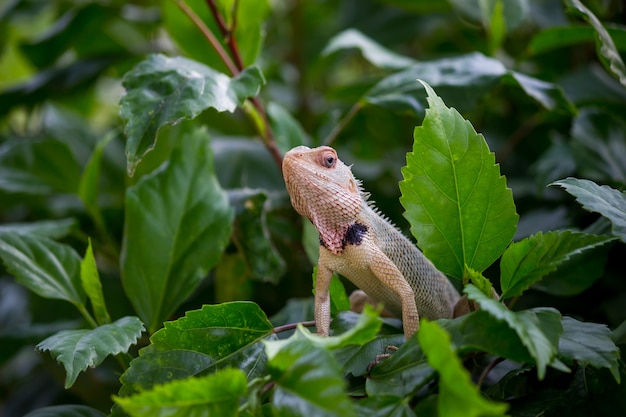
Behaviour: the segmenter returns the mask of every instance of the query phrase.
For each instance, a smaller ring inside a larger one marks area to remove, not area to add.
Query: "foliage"
[[[622,263],[626,248],[626,139],[623,5],[615,1],[545,0],[431,1],[379,0],[334,2],[189,0],[86,2],[24,0],[0,5],[0,223],[0,409],[5,416],[264,415],[378,416],[527,415],[624,415],[626,408],[623,361],[626,285]],[[417,335],[405,341],[396,319],[382,319],[369,307],[360,315],[350,312],[343,283],[333,278],[331,338],[320,338],[306,328],[312,318],[311,272],[316,261],[317,235],[292,211],[280,173],[281,154],[299,144],[335,146],[385,214],[413,236],[428,258],[449,276],[478,309],[462,317],[423,323]]]

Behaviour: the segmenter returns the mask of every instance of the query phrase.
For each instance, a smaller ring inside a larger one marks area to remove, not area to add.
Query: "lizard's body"
[[[294,208],[313,223],[320,234],[320,255],[318,264],[315,300],[315,317],[318,333],[327,336],[330,322],[329,286],[333,271],[343,275],[373,299],[384,303],[386,309],[395,315],[402,317],[406,338],[418,330],[420,314],[430,319],[452,318],[460,296],[447,278],[399,230],[377,211],[372,206],[348,167],[339,160],[334,149],[325,146],[312,149],[300,145],[288,152],[283,159],[283,174]]]

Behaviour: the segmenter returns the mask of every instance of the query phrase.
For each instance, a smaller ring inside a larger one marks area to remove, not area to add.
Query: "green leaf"
[[[311,333],[300,325],[296,334],[301,336],[310,340],[316,345],[332,350],[341,348],[350,345],[362,345],[374,339],[378,333],[382,324],[379,318],[379,313],[375,311],[373,307],[369,305],[365,305],[363,312],[361,313],[358,321],[354,327],[344,333],[330,337],[324,337]]]
[[[2,232],[0,236],[0,255],[9,272],[15,277],[16,281],[42,297],[65,300],[77,306],[83,306],[85,299],[85,294],[80,283],[80,256],[69,246],[58,243],[42,236],[23,234],[12,232]]]
[[[514,29],[522,23],[527,15],[529,10],[528,0],[508,0],[504,1],[498,0],[451,0],[450,2],[456,11],[474,20],[482,23],[485,28],[489,28],[492,22],[493,15],[498,7],[502,7],[502,17],[507,28]],[[500,6],[497,5],[501,2]]]
[[[188,311],[183,318],[173,321],[164,323],[164,328],[155,333],[150,339],[155,348],[160,350],[171,349],[182,349],[196,351],[215,358],[222,356],[222,352],[228,350],[230,355],[235,350],[259,341],[272,333],[273,327],[261,309],[253,302],[232,302],[215,305],[205,305],[199,310]]]
[[[237,369],[226,369],[211,375],[186,379],[157,386],[151,390],[142,392],[128,397],[113,396],[114,401],[133,417],[142,417],[147,415],[168,416],[237,416],[240,400],[247,392],[247,383],[245,375]]]
[[[558,337],[562,332],[562,328],[560,322],[560,314],[555,310],[547,310],[545,313],[551,321],[550,332],[543,332],[541,322],[536,315],[522,314],[523,312],[518,313],[508,310],[504,305],[490,297],[488,297],[475,287],[470,284],[463,289],[469,298],[475,301],[479,304],[480,308],[497,319],[504,322],[512,329],[516,332],[521,342],[527,349],[532,358],[536,361],[538,378],[542,380],[545,376],[547,366],[553,363],[557,352]]]
[[[384,107],[399,112],[408,112],[422,117],[424,110],[424,89],[415,80],[420,79],[430,84],[447,103],[461,112],[470,111],[475,108],[475,102],[483,97],[500,82],[512,83],[520,88],[532,98],[548,109],[557,108],[572,112],[574,108],[557,85],[545,82],[541,80],[508,70],[500,61],[476,52],[463,55],[418,63],[408,68],[385,77],[367,92],[362,100],[366,103]]]
[[[585,108],[579,112],[572,125],[571,132],[572,139],[570,143],[572,153],[578,165],[578,172],[581,177],[598,182],[609,182],[626,183],[626,166],[623,162],[626,158],[626,122],[623,117],[618,116],[604,110]],[[561,176],[553,179],[564,178]]]
[[[276,284],[284,274],[286,267],[285,262],[275,247],[271,239],[267,224],[268,198],[267,193],[261,190],[240,189],[229,192],[229,200],[235,211],[235,229],[233,235],[238,244],[239,254],[245,259],[246,271],[245,277]]]
[[[507,28],[504,11],[505,7],[505,1],[501,0],[496,0],[493,4],[493,8],[488,23],[488,33],[489,37],[488,39],[490,55],[495,55],[501,46],[506,36]],[[510,1],[509,4],[516,3]]]
[[[463,277],[463,282],[470,282],[474,285],[484,294],[488,296],[493,296],[493,288],[491,282],[485,277],[480,273],[466,266]]]
[[[584,5],[578,0],[565,0],[564,2],[568,10],[573,12],[580,16],[592,26],[596,33],[598,56],[609,72],[615,76],[625,88],[626,86],[626,67],[611,37],[598,18]]]
[[[121,261],[123,286],[139,315],[146,324],[150,332],[154,332],[196,288],[208,270],[216,264],[229,239],[231,229],[232,213],[227,197],[216,180],[209,141],[204,130],[197,130],[182,137],[178,148],[174,150],[168,164],[153,174],[143,178],[126,192],[126,222]]]
[[[142,61],[124,76],[123,83],[126,93],[120,100],[120,115],[126,124],[124,131],[127,137],[126,150],[129,175],[133,173],[136,166],[145,154],[154,148],[159,131],[163,126],[174,125],[185,119],[192,119],[208,108],[213,108],[220,112],[227,111],[232,112],[248,97],[257,93],[264,81],[257,67],[241,73],[239,77],[231,78],[198,62],[181,57],[170,58],[159,54],[155,54]]]
[[[338,51],[352,49],[357,49],[369,63],[380,68],[403,69],[417,62],[411,58],[398,54],[389,50],[365,35],[358,30],[350,28],[343,31],[331,38],[321,54],[323,56],[328,56]]]
[[[82,286],[90,300],[95,314],[96,319],[99,325],[110,323],[111,319],[108,312],[102,291],[102,287],[90,239],[89,240],[85,256],[81,262],[80,269],[81,273],[80,274]]]
[[[283,416],[311,415],[332,417],[356,416],[353,404],[345,391],[346,385],[341,373],[340,367],[331,353],[313,342],[296,334],[286,341],[266,342],[266,351],[269,358],[268,365],[268,370],[275,384],[272,397],[272,407],[276,415]]]
[[[361,417],[378,417],[382,416],[391,417],[415,417],[416,414],[413,411],[407,399],[391,395],[379,395],[362,399],[360,399],[356,404],[356,408],[357,414]]]
[[[90,213],[95,213],[99,212],[98,203],[99,178],[103,152],[105,148],[116,136],[112,133],[110,133],[97,142],[96,146],[86,166],[80,179],[78,190],[79,196]]]
[[[90,407],[82,405],[70,404],[58,405],[39,408],[26,414],[22,417],[105,417],[106,415],[100,411]]]
[[[288,110],[271,100],[267,106],[267,113],[270,123],[278,148],[283,154],[295,146],[307,144],[309,143],[306,133],[298,121],[290,114]]]
[[[440,375],[439,393],[437,409],[439,417],[463,416],[504,415],[508,408],[508,404],[491,402],[482,396],[479,389],[472,382],[469,374],[456,354],[451,342],[450,337],[437,323],[426,320],[422,320],[420,329],[417,335],[420,345],[426,355],[428,362]]]
[[[556,270],[559,265],[571,258],[614,240],[612,236],[600,236],[568,231],[554,231],[545,233],[540,232],[510,245],[504,253],[500,262],[502,297],[503,299],[520,295],[533,284],[540,280],[551,272]]]
[[[430,105],[422,126],[415,128],[413,152],[407,154],[407,165],[401,169],[404,179],[400,182],[401,202],[406,211],[405,216],[411,225],[411,231],[424,253],[442,272],[457,278],[462,278],[465,265],[479,272],[483,271],[497,259],[509,244],[515,232],[518,218],[510,189],[506,187],[506,180],[500,173],[499,168],[482,135],[477,134],[471,125],[454,109],[447,107],[428,85],[424,83]]]
[[[579,43],[594,41],[596,32],[592,27],[580,25],[571,25],[569,26],[558,26],[546,28],[533,36],[528,47],[529,52],[533,55],[550,52],[555,49],[575,45]],[[626,52],[626,30],[619,27],[606,27],[608,34],[615,42],[616,48],[621,52]]]
[[[264,37],[263,23],[270,10],[269,2],[265,0],[239,0],[235,2],[231,0],[216,0],[216,5],[221,12],[225,21],[229,26],[235,21],[234,37],[244,65],[249,66],[255,62],[260,52]],[[178,8],[176,1],[168,0],[163,0],[161,4],[164,26],[177,45],[191,57],[223,72],[228,71],[221,59],[189,17]],[[211,14],[205,0],[186,0],[185,2],[213,33],[225,50],[229,49]]]
[[[603,276],[609,253],[613,245],[602,245],[585,252],[567,260],[560,265],[557,270],[549,274],[533,285],[533,289],[562,297],[570,297],[581,293],[592,286],[599,278]]]
[[[369,384],[369,380],[373,376],[370,372],[375,368],[371,368],[372,361],[378,354],[389,353],[388,346],[402,346],[405,341],[403,335],[397,333],[392,335],[380,335],[369,341],[361,345],[349,345],[336,350],[334,353],[343,370],[346,375],[350,374],[355,377],[367,375],[369,379],[365,382]],[[385,389],[381,391],[387,393],[390,391]]]
[[[392,395],[400,397],[411,397],[432,380],[435,376],[435,370],[428,364],[416,337],[411,337],[402,344],[397,351],[393,353],[390,357],[380,362],[372,369],[369,377],[366,381],[366,393],[371,396],[386,395]]]
[[[26,223],[12,223],[0,225],[0,236],[4,233],[9,233],[26,234],[42,236],[54,239],[58,239],[66,236],[76,227],[76,221],[72,218],[66,218],[68,219],[52,220],[44,220]]]
[[[263,312],[256,304],[249,302],[234,302],[215,305],[205,305],[199,310],[188,311],[183,318],[170,322],[165,322],[164,327],[151,336],[151,345],[141,350],[139,358],[132,361],[129,368],[120,379],[123,384],[121,394],[128,394],[145,390],[170,381],[229,367],[238,367],[252,379],[264,372],[266,359],[263,346],[259,341],[273,338],[273,327]]]
[[[67,330],[59,332],[39,343],[36,348],[42,351],[49,351],[54,358],[63,365],[66,371],[65,388],[70,388],[74,383],[80,372],[84,371],[89,367],[95,367],[102,363],[107,356],[127,352],[130,346],[135,344],[144,329],[143,323],[136,317],[124,317],[111,324],[104,325],[92,330]]]
[[[569,317],[563,317],[562,323],[563,327],[563,333],[559,341],[559,355],[577,362],[583,365],[590,365],[596,368],[608,368],[618,384],[620,383],[620,351],[613,341],[611,332],[604,324],[590,323],[582,322]]]
[[[600,186],[590,180],[571,178],[572,177],[549,184],[563,187],[568,193],[572,194],[581,205],[587,210],[599,213],[611,221],[612,227],[612,233],[626,243],[626,193],[621,192],[606,185]]]
[[[74,156],[66,144],[55,140],[22,140],[20,141],[7,141],[0,148],[0,190],[12,193],[41,194],[50,194],[54,192],[67,193],[74,193],[78,188],[78,180],[80,176],[80,167]]]

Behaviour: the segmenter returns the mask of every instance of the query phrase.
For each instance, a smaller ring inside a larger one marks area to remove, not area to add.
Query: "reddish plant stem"
[[[236,13],[233,14],[233,25],[229,28],[226,24],[216,5],[214,0],[207,0],[207,4],[216,21],[216,22],[221,33],[224,37],[224,41],[228,44],[229,49],[236,65],[240,71],[244,69],[244,65],[236,42],[236,37],[234,36],[236,25]]]
[[[306,322],[292,323],[287,324],[280,326],[278,326],[274,328],[273,333],[279,333],[283,331],[292,330],[296,328],[298,324],[300,324],[306,327],[311,327],[315,325],[315,321],[304,321]]]
[[[183,0],[176,0],[177,5],[192,21],[196,25],[203,35],[209,42],[233,75],[236,75],[239,71],[230,57],[223,48],[220,43],[212,32],[197,15]]]
[[[502,357],[498,357],[488,364],[488,365],[483,371],[480,376],[478,382],[477,380],[477,385],[480,389],[489,372],[499,364],[505,360],[506,359]]]
[[[227,27],[225,20],[218,9],[214,0],[206,0],[206,2],[229,49],[234,61],[237,71],[233,72],[233,76],[237,74],[245,68],[236,41],[234,34],[236,26],[236,11],[234,15],[232,27]],[[258,97],[253,97],[249,99],[259,114],[264,123],[264,132],[260,132],[263,141],[266,147],[277,164],[279,168],[282,166],[282,154],[278,148],[272,131],[270,126],[268,117],[262,104]],[[237,6],[237,0],[235,0],[235,9]]]

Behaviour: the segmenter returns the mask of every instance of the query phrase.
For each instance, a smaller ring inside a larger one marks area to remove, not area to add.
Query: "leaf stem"
[[[86,308],[84,304],[75,304],[76,307],[87,322],[88,323],[90,327],[94,329],[98,327],[98,323],[96,321],[91,315]]]
[[[479,378],[477,382],[477,385],[479,389],[482,385],[488,374],[497,365],[505,360],[506,359],[502,357],[498,357],[488,364],[488,366],[484,369]]]
[[[279,333],[285,331],[292,330],[296,328],[298,324],[300,324],[306,327],[310,327],[315,326],[315,321],[304,321],[306,322],[291,323],[280,326],[278,326],[273,329],[273,333]]]
[[[330,146],[335,140],[341,132],[346,126],[354,117],[358,111],[363,107],[360,101],[357,101],[335,127],[325,139],[323,142],[325,145]]]
[[[233,6],[233,25],[229,28],[227,26],[221,14],[218,9],[214,0],[206,0],[207,4],[213,15],[220,31],[224,37],[224,40],[228,45],[236,65],[239,70],[243,70],[244,66],[236,41],[236,37],[234,36],[237,20],[237,15],[236,11],[238,4],[237,0],[234,1]]]
[[[258,97],[248,98],[254,109],[244,106],[244,110],[252,119],[259,133],[264,144],[277,164],[279,168],[282,166],[282,154],[278,148],[264,108]],[[226,24],[214,0],[206,0],[208,6],[226,43],[235,62],[238,72],[242,71],[245,67],[238,48],[235,35],[234,35],[237,22],[237,13],[238,1],[235,0],[233,4],[233,22],[230,29]]]
[[[201,32],[218,54],[224,63],[228,68],[232,75],[236,75],[240,72],[236,65],[233,62],[213,33],[199,17],[183,0],[175,0],[177,5],[192,21]]]

